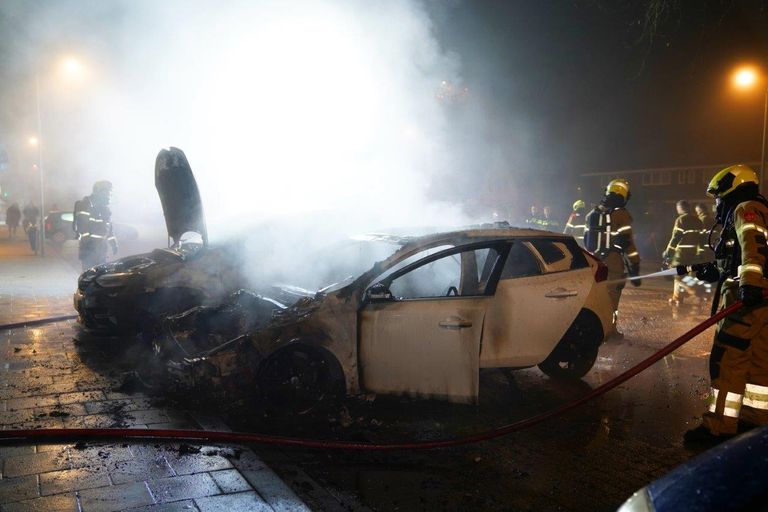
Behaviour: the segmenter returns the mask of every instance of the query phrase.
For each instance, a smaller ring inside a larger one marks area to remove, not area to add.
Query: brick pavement
[[[290,488],[252,451],[237,447],[189,446],[176,444],[90,443],[70,444],[23,444],[0,447],[0,512],[33,511],[73,511],[86,512],[126,510],[139,511],[298,511],[309,510]],[[120,386],[125,377],[125,369],[114,364],[120,353],[117,339],[96,340],[76,339],[73,321],[30,328],[0,331],[0,429],[76,427],[106,427],[227,429],[218,418],[197,411],[179,410],[161,400],[139,393],[122,393]],[[52,253],[45,259],[33,256],[23,241],[9,242],[0,230],[0,324],[72,313],[71,297],[78,271]]]

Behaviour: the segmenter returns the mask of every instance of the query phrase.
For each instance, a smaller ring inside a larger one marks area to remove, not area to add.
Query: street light
[[[40,223],[39,230],[40,252],[41,257],[45,257],[45,227],[44,223],[45,215],[44,173],[42,153],[42,147],[44,139],[43,133],[41,109],[40,76],[40,70],[38,69],[35,75],[35,93],[37,125],[37,136],[29,138],[29,144],[37,149],[37,167],[39,172],[40,184]],[[58,68],[59,74],[62,79],[66,81],[77,81],[81,80],[84,74],[84,68],[81,62],[75,57],[70,55],[65,57],[60,60]]]
[[[765,76],[755,67],[751,66],[744,66],[735,70],[733,74],[733,83],[736,88],[744,90],[752,89],[755,87],[764,87],[764,109],[763,122],[762,143],[761,158],[760,177],[761,189],[763,186],[766,164],[766,130],[768,126],[768,84],[766,84]]]

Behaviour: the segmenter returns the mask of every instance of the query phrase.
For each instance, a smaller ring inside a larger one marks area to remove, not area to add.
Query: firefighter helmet
[[[572,209],[575,211],[575,210],[584,209],[586,208],[585,202],[584,201],[579,199],[573,203]]]
[[[110,193],[112,189],[112,183],[106,180],[102,180],[94,183],[93,188],[93,193]]]
[[[622,178],[618,178],[610,181],[607,185],[605,195],[610,195],[608,194],[614,193],[621,196],[626,202],[629,198],[630,194],[630,188],[628,180]]]
[[[707,194],[713,197],[717,197],[722,198],[743,185],[748,184],[752,184],[759,185],[759,180],[757,174],[752,168],[742,164],[738,164],[726,168],[717,173],[710,182],[707,189]]]

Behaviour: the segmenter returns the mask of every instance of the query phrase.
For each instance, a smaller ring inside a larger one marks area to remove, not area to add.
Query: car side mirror
[[[368,302],[388,301],[392,300],[393,296],[387,285],[383,281],[375,284],[368,289],[366,293],[366,298]]]

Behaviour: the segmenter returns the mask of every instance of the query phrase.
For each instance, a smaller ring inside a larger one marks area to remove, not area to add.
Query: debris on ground
[[[189,455],[202,453],[200,447],[187,444],[180,444],[177,451],[181,455]]]

